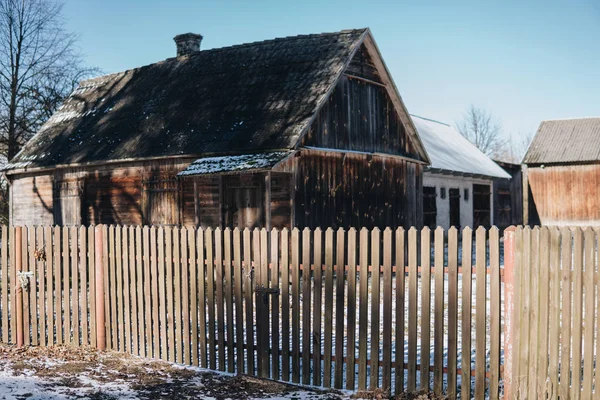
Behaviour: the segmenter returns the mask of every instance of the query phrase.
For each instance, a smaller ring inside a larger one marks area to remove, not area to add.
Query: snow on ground
[[[266,380],[215,372],[193,367],[185,367],[161,361],[149,360],[121,353],[109,352],[97,352],[90,348],[59,346],[45,348],[37,347],[19,348],[0,344],[0,399],[169,399],[173,398],[184,399],[189,398],[209,400],[242,399],[262,399],[335,400],[351,398],[349,392],[330,391],[287,385]]]

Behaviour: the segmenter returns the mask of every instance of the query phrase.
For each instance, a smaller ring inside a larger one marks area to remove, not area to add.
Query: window
[[[469,192],[468,188],[465,188],[464,191],[464,201],[467,202],[469,201]]]
[[[441,199],[445,199],[446,197],[446,188],[442,187],[440,189],[440,197]]]

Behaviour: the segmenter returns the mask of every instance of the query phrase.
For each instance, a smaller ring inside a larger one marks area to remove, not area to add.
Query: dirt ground
[[[92,348],[63,346],[18,348],[0,343],[0,399],[86,399],[99,400],[122,399],[166,399],[241,400],[264,399],[299,400],[385,399],[390,398],[383,391],[351,393],[340,391],[302,387],[249,377],[214,372],[199,368],[182,366],[166,362],[146,359],[122,353],[110,352],[98,352]],[[402,395],[397,399],[435,399],[430,395],[416,393],[410,396]]]
[[[349,398],[350,394],[334,391],[323,391],[297,387],[265,380],[212,372],[198,368],[184,367],[165,362],[144,359],[122,353],[108,352],[99,353],[89,348],[57,346],[47,348],[35,347],[19,348],[0,344],[0,399],[174,399],[203,399],[210,400],[241,399],[261,399],[336,400]]]

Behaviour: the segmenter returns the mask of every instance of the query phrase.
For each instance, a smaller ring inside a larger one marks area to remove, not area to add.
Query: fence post
[[[15,227],[15,243],[12,244],[15,246],[15,265],[17,280],[15,288],[16,306],[16,341],[17,347],[22,347],[24,341],[23,318],[23,289],[21,285],[21,278],[19,278],[19,272],[21,272],[22,266],[22,227]]]
[[[96,325],[97,347],[98,350],[106,350],[105,312],[104,291],[104,271],[103,244],[102,225],[97,225],[94,230],[95,242],[95,282],[96,288],[95,292],[96,314]]]
[[[515,236],[516,226],[511,226],[504,230],[504,297],[505,301],[504,310],[505,314],[504,335],[504,369],[503,373],[504,389],[504,399],[510,399],[514,398],[512,383],[512,370],[513,358],[516,354],[513,353],[513,340],[515,332],[514,319],[514,293],[515,289],[514,284]]]

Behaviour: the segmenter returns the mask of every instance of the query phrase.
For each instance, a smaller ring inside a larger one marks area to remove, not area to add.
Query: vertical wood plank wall
[[[453,398],[459,394],[499,398],[502,386],[503,262],[499,230],[456,231],[403,229],[367,230],[232,230],[165,227],[158,228],[113,226],[102,229],[104,248],[95,249],[93,228],[23,227],[23,271],[31,271],[30,288],[23,292],[25,342],[34,345],[68,344],[95,345],[95,252],[103,252],[105,265],[106,334],[109,349],[187,364],[296,382],[350,389],[382,388],[392,393],[428,388]],[[598,232],[592,229],[559,230],[546,228],[516,228],[515,279],[519,288],[516,320],[528,325],[514,340],[516,360],[512,371],[517,390],[530,396],[592,395],[598,378],[592,354],[600,347],[597,287],[600,276],[597,266]],[[0,228],[0,342],[15,343],[15,290],[18,283],[14,260],[15,227]]]

